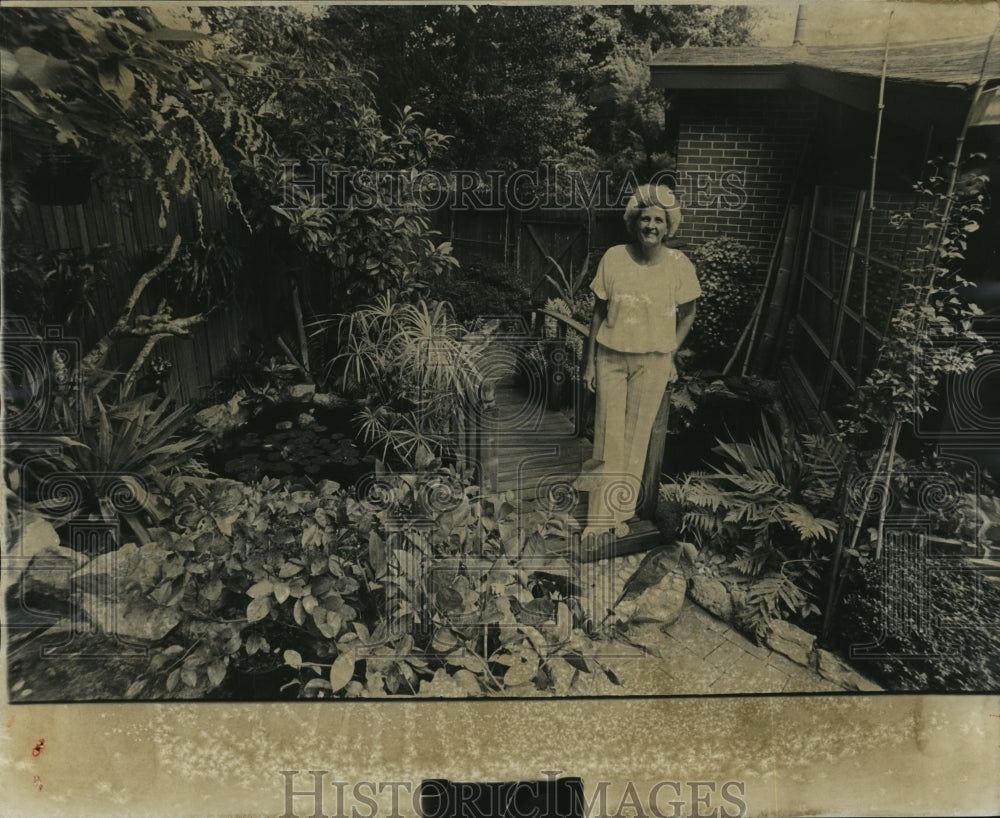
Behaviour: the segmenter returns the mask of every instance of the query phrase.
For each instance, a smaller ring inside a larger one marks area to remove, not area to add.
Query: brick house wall
[[[709,91],[688,92],[674,103],[679,121],[677,151],[677,185],[686,209],[679,236],[695,246],[715,237],[730,236],[750,245],[765,263],[773,248],[788,199],[790,187],[799,168],[802,153],[817,124],[817,99],[806,91]]]

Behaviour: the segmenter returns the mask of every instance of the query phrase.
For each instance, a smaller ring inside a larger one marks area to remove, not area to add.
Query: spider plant
[[[392,449],[409,464],[426,446],[440,452],[459,415],[483,383],[478,363],[490,340],[486,336],[473,336],[455,319],[447,302],[433,302],[421,298],[414,302],[401,301],[389,291],[378,295],[372,303],[343,316],[321,319],[313,324],[313,335],[335,330],[340,351],[327,365],[327,373],[337,379],[346,392],[362,395],[369,405],[360,417],[363,434],[369,442],[382,446],[383,454]]]

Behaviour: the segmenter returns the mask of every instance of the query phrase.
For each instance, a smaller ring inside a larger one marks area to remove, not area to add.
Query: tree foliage
[[[24,196],[24,182],[39,165],[63,153],[86,156],[96,163],[95,173],[124,200],[138,179],[156,186],[162,223],[177,202],[192,202],[200,218],[202,197],[210,190],[255,233],[272,226],[292,240],[281,247],[284,264],[294,275],[319,266],[331,284],[330,298],[356,287],[363,295],[397,284],[408,273],[429,275],[448,263],[448,248],[436,244],[418,205],[400,214],[379,199],[376,207],[319,208],[311,190],[291,182],[313,174],[307,162],[316,159],[327,173],[381,170],[418,171],[444,144],[444,136],[422,125],[416,112],[404,105],[387,116],[379,115],[369,85],[373,77],[349,65],[339,48],[319,32],[316,21],[291,8],[221,7],[201,9],[148,8],[4,9],[5,204],[16,210]]]
[[[559,160],[576,169],[645,173],[669,165],[664,125],[668,105],[662,93],[649,87],[648,59],[660,49],[675,46],[732,45],[749,41],[754,13],[746,8],[699,6],[565,6],[533,7],[500,6],[332,7],[327,15],[332,37],[340,38],[354,60],[378,74],[377,96],[382,111],[408,102],[426,112],[430,125],[455,137],[446,158],[452,168],[488,170],[531,169],[544,160]]]

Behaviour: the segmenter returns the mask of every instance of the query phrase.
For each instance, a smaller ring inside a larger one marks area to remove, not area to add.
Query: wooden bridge
[[[567,356],[565,340],[574,332],[586,337],[587,329],[574,320],[546,309],[535,309],[529,327],[522,326],[501,334],[485,355],[482,367],[486,378],[483,401],[469,416],[462,431],[462,458],[476,470],[480,485],[489,493],[509,493],[520,501],[521,515],[541,508],[572,514],[579,526],[571,536],[576,547],[587,516],[587,494],[572,487],[585,461],[591,457],[592,441],[586,436],[588,419],[593,414],[593,395],[571,377],[572,355]],[[630,532],[625,537],[601,536],[596,547],[583,545],[578,552],[590,560],[645,551],[659,543],[660,535],[652,520],[655,511],[666,431],[669,396],[666,392],[654,426],[643,482],[646,489],[637,503],[636,518],[629,521]],[[554,319],[555,336],[543,337],[544,318]],[[566,552],[566,542],[551,542],[552,553]],[[542,352],[531,356],[532,347]]]

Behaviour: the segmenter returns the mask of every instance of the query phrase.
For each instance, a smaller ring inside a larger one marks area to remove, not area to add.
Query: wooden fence
[[[441,208],[432,213],[431,225],[453,244],[456,257],[465,264],[478,257],[512,265],[530,286],[534,300],[540,302],[553,293],[545,286],[545,275],[554,273],[548,257],[554,258],[566,273],[578,274],[589,255],[601,253],[609,247],[627,239],[620,212],[589,212],[583,209],[519,210],[515,208],[473,211]],[[593,267],[589,267],[588,274],[593,275]]]
[[[79,323],[62,329],[78,339],[84,353],[116,322],[140,274],[154,265],[178,234],[187,245],[196,242],[199,235],[196,211],[191,203],[177,203],[161,217],[161,208],[152,185],[137,183],[130,188],[127,201],[114,203],[109,192],[95,183],[86,202],[78,205],[26,204],[11,232],[21,253],[73,251],[82,259],[103,248],[109,248],[119,262],[105,266],[106,275],[92,301],[93,312],[81,311]],[[254,297],[213,309],[204,323],[193,327],[189,338],[167,338],[160,342],[153,354],[172,364],[168,389],[175,390],[179,401],[186,402],[204,397],[214,378],[245,346],[251,331],[265,325],[267,297],[255,292]],[[247,231],[214,192],[206,187],[200,191],[204,234],[218,233],[236,239]],[[141,340],[127,339],[116,343],[106,364],[113,370],[127,369],[141,345]],[[155,281],[138,302],[136,314],[153,314],[161,298],[168,296],[165,283]],[[195,306],[175,309],[175,315],[193,314],[202,310]]]
[[[79,324],[62,329],[78,338],[85,352],[116,322],[139,275],[155,263],[177,234],[192,248],[201,234],[193,205],[178,203],[163,214],[152,184],[135,183],[126,202],[113,202],[110,192],[95,182],[85,203],[68,205],[26,203],[10,233],[26,253],[72,251],[84,258],[102,248],[111,248],[119,259],[93,302],[93,312],[81,316]],[[478,257],[513,265],[530,286],[536,303],[553,294],[544,277],[554,272],[548,257],[553,257],[567,273],[579,274],[587,257],[625,239],[620,213],[589,213],[585,210],[520,211],[515,209],[469,211],[444,208],[431,212],[431,225],[452,242],[456,257],[465,264]],[[246,346],[252,333],[262,328],[274,333],[287,302],[281,281],[270,281],[267,292],[253,291],[248,298],[213,309],[205,323],[193,327],[190,337],[163,339],[153,353],[171,363],[168,386],[183,403],[203,398],[217,376]],[[240,241],[247,233],[240,219],[227,211],[224,201],[209,188],[200,189],[203,235],[220,234],[228,241]],[[117,342],[107,364],[113,369],[128,368],[142,342],[128,339]],[[136,309],[137,314],[151,314],[167,291],[159,282],[145,292]],[[179,316],[200,311],[175,304],[176,295],[168,299]]]

